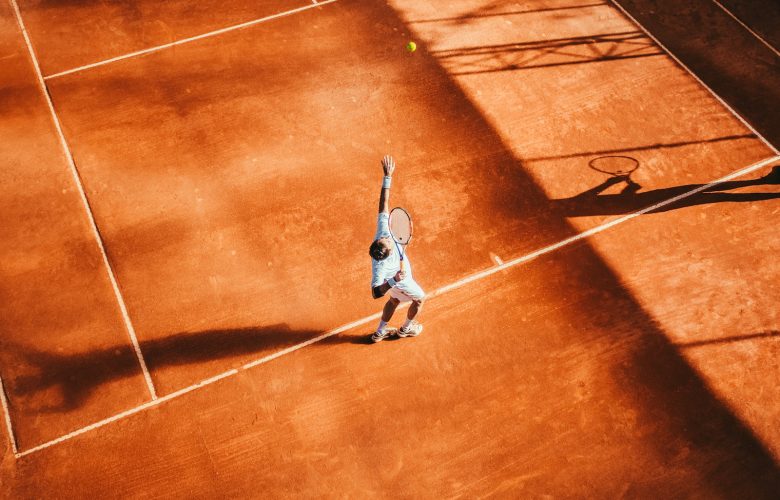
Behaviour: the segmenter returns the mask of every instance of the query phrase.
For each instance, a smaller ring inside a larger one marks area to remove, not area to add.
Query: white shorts
[[[389,294],[392,297],[401,302],[409,302],[415,300],[421,300],[425,297],[425,293],[419,285],[410,277],[408,277],[396,284],[396,286],[390,289]]]

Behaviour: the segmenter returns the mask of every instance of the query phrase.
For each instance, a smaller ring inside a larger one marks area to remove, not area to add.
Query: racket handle
[[[400,263],[400,270],[403,272],[405,272],[405,262],[403,258],[401,258]]]

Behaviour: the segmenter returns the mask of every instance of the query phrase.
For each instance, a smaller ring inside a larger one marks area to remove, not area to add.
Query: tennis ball
[[[413,52],[416,50],[417,46],[415,42],[413,41],[409,41],[406,46],[406,48],[409,52]]]

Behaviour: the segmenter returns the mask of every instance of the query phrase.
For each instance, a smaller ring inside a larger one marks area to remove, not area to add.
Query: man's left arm
[[[390,187],[392,179],[392,175],[395,168],[395,162],[391,155],[386,155],[381,162],[385,176],[384,176],[382,188],[380,193],[379,208],[379,213],[389,213],[389,203]]]

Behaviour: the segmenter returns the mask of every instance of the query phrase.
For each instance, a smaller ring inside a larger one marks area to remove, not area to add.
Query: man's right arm
[[[400,270],[390,279],[379,285],[372,287],[372,295],[374,299],[380,298],[386,294],[395,284],[401,281],[405,278],[405,272]]]

